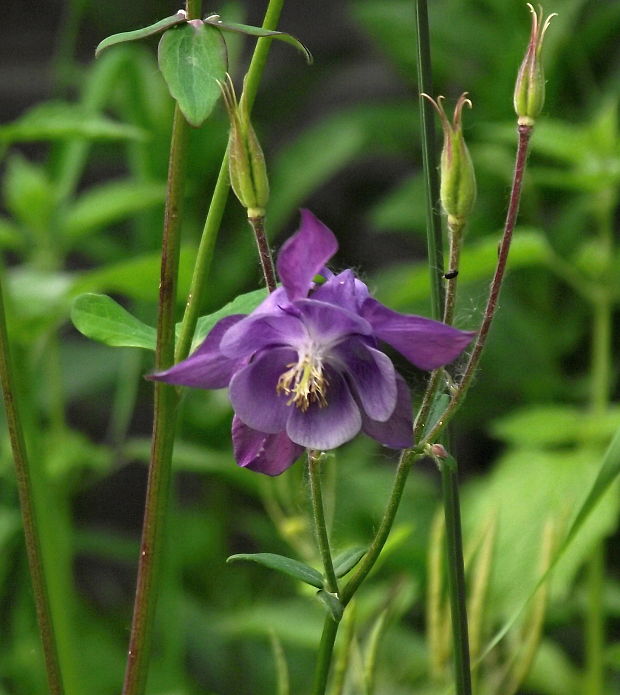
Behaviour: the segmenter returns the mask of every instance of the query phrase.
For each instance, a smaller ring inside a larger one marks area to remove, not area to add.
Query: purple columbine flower
[[[349,269],[335,275],[324,266],[339,248],[334,234],[310,212],[302,209],[300,230],[282,246],[276,265],[282,285],[249,315],[231,315],[219,321],[196,351],[188,359],[150,378],[173,384],[209,389],[228,387],[235,414],[232,425],[232,440],[238,465],[269,475],[278,475],[291,466],[305,449],[330,450],[352,439],[360,430],[387,446],[398,449],[412,446],[412,410],[409,388],[378,344],[385,341],[420,369],[433,370],[454,360],[469,343],[473,335],[427,318],[394,312],[371,297],[367,287]],[[314,279],[318,274],[326,281],[318,285]]]

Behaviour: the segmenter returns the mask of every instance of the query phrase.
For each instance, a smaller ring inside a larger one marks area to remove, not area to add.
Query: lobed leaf
[[[176,25],[187,21],[187,13],[183,10],[179,10],[178,12],[155,23],[141,29],[115,34],[108,37],[100,42],[95,51],[96,59],[106,49],[114,45],[142,39],[161,33]]]
[[[255,562],[269,568],[291,576],[317,588],[322,589],[324,584],[323,577],[317,570],[301,562],[288,557],[270,553],[252,553],[250,554],[236,554],[227,558],[227,562],[231,562],[241,560]]]
[[[227,69],[227,55],[225,42],[220,31],[212,26],[197,22],[193,22],[166,31],[159,42],[158,57],[159,66],[172,97],[176,100],[187,121],[195,127],[200,126],[210,114],[220,96],[220,88],[218,82],[224,81]]]

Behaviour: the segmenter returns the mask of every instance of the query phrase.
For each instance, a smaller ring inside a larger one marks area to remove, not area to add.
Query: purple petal
[[[262,314],[277,313],[279,307],[284,306],[289,304],[288,296],[285,289],[283,287],[279,287],[272,292],[268,294],[261,304],[252,311],[251,315],[254,316]]]
[[[367,416],[374,420],[385,421],[393,414],[396,405],[397,391],[395,372],[392,362],[387,355],[367,345],[359,338],[352,338],[345,341],[333,349],[332,353],[340,363],[339,370],[345,374],[355,396]],[[330,363],[334,363],[330,358]]]
[[[251,355],[260,350],[269,346],[288,345],[295,344],[306,337],[306,331],[303,324],[298,317],[288,312],[279,310],[269,314],[250,315],[230,328],[223,337],[220,346],[222,353],[230,358],[239,358]]]
[[[322,285],[317,288],[311,295],[312,299],[337,305],[355,313],[359,312],[364,300],[368,298],[369,294],[368,288],[363,282],[356,278],[352,270],[348,269],[336,275],[331,277]]]
[[[328,368],[325,370],[329,385],[326,393],[327,405],[320,407],[316,402],[312,403],[305,412],[293,406],[287,423],[286,432],[292,441],[304,447],[319,450],[326,450],[333,449],[350,440],[358,433],[361,427],[361,416],[359,408],[355,402],[343,378],[337,373]]]
[[[397,393],[397,402],[393,413],[387,421],[383,422],[372,420],[362,414],[362,430],[369,436],[389,447],[397,449],[407,448],[413,445],[413,428],[411,398],[409,388],[404,380],[400,375],[396,373]]]
[[[388,343],[402,354],[412,363],[421,369],[432,370],[451,362],[460,354],[471,341],[474,333],[467,331],[462,331],[437,321],[419,316],[402,314],[391,310],[374,299],[370,298],[364,302],[361,313],[372,325],[376,337]]]
[[[245,314],[227,316],[216,323],[203,342],[190,357],[167,370],[150,375],[146,378],[173,384],[208,389],[217,389],[227,387],[233,375],[242,365],[242,360],[237,358],[231,359],[223,355],[220,351],[221,338],[228,329],[243,319]]]
[[[307,296],[314,276],[321,270],[326,263],[336,252],[338,248],[338,243],[333,233],[308,210],[301,209],[301,224],[299,229],[291,238],[287,240],[278,254],[277,263],[278,274],[291,301]]]
[[[334,305],[312,299],[303,299],[295,302],[293,307],[297,309],[310,337],[316,344],[326,345],[349,335],[372,335],[372,327],[367,321],[355,313]]]
[[[239,466],[271,476],[279,475],[291,466],[304,451],[303,447],[293,443],[284,432],[276,434],[267,434],[251,429],[235,416],[232,425],[232,438],[235,458]]]
[[[285,430],[288,417],[294,407],[287,405],[289,397],[276,391],[279,377],[287,370],[287,366],[297,362],[297,354],[289,348],[272,348],[259,354],[245,367],[236,373],[230,383],[229,396],[236,414],[249,427],[263,433],[274,434]]]

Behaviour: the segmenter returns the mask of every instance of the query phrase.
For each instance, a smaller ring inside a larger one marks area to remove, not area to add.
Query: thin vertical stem
[[[37,617],[42,644],[49,688],[52,695],[63,695],[64,689],[59,660],[58,648],[55,635],[37,520],[28,454],[20,417],[13,374],[6,323],[2,283],[0,277],[0,381],[2,388],[8,430],[15,466],[17,484],[28,560]]]
[[[177,397],[175,387],[157,381],[154,386],[154,416],[153,433],[136,593],[125,677],[122,695],[143,695],[146,685],[160,578],[165,526],[167,518],[171,475],[171,463],[175,431]],[[168,175],[168,188],[164,224],[155,363],[156,370],[162,371],[174,362],[175,307],[180,243],[180,227],[188,126],[180,109],[176,105],[173,122]]]
[[[331,550],[325,518],[323,501],[322,497],[321,474],[320,468],[321,464],[321,456],[319,452],[308,450],[308,466],[311,500],[316,539],[324,570],[327,590],[331,593],[337,595],[339,591],[338,584],[333,565]]]
[[[452,225],[449,221],[449,261],[448,263],[449,273],[445,279],[446,285],[443,318],[443,322],[450,325],[453,323],[456,303],[456,295],[462,236],[463,229],[463,225],[460,221]]]
[[[276,289],[277,284],[273,260],[268,241],[265,234],[265,216],[248,217],[248,221],[253,231],[257,247],[258,254],[263,274],[267,288],[270,293]]]
[[[323,630],[317,656],[317,661],[313,686],[312,695],[324,695],[326,689],[335,642],[338,629],[338,624],[329,613],[324,620]]]
[[[205,222],[198,250],[175,356],[177,362],[186,358],[189,354],[204,293],[206,287],[215,244],[229,193],[228,154],[225,152]],[[247,73],[243,93],[240,99],[244,99],[250,114],[257,94],[259,84],[263,73],[272,39],[268,38],[259,38]],[[275,30],[277,26],[284,2],[284,0],[269,0],[262,27],[269,30]]]
[[[466,600],[466,592],[463,553],[457,464],[455,458],[449,457],[440,462],[444,505],[449,595],[451,608],[454,663],[457,695],[472,695]]]
[[[419,98],[422,139],[422,149],[426,196],[427,246],[430,275],[431,303],[431,314],[433,318],[440,319],[443,313],[443,290],[442,286],[443,260],[441,217],[439,207],[439,180],[436,165],[437,160],[434,115],[431,104],[421,96]],[[417,65],[418,87],[420,93],[433,94],[429,23],[427,4],[426,0],[416,0],[415,6],[416,10]]]

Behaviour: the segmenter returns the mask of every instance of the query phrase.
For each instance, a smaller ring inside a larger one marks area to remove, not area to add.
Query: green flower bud
[[[229,75],[227,82],[220,84],[231,125],[230,129],[228,150],[229,160],[229,170],[231,186],[235,194],[241,203],[247,210],[248,217],[263,217],[269,196],[269,186],[264,156],[260,145],[250,120],[246,102],[242,97],[239,104]]]
[[[549,26],[551,20],[557,13],[550,14],[543,22],[543,11],[540,5],[537,12],[531,4],[527,3],[532,16],[532,25],[529,44],[519,70],[516,82],[514,96],[514,105],[518,118],[518,125],[533,126],[536,119],[543,107],[545,98],[545,81],[541,56],[544,36]]]
[[[436,110],[440,118],[444,135],[444,140],[440,163],[440,198],[443,209],[447,216],[449,227],[462,227],[473,209],[476,197],[476,182],[473,164],[463,136],[461,118],[464,105],[471,107],[471,102],[467,97],[467,93],[463,93],[459,98],[455,106],[452,122],[447,117],[442,102],[445,97],[439,96],[436,101],[426,94],[421,95],[429,100]]]

